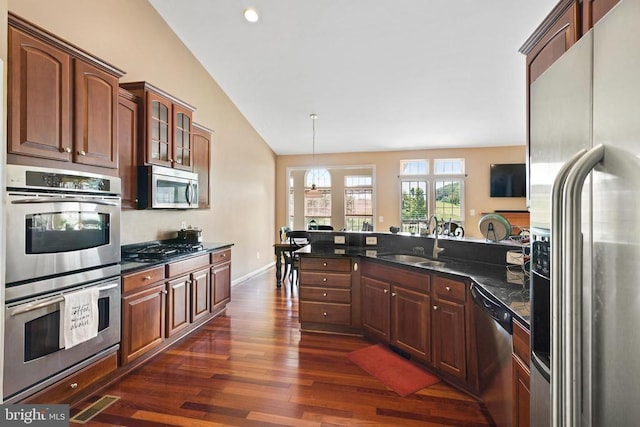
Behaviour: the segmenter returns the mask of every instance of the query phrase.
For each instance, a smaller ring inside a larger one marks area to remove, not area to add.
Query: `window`
[[[373,225],[373,196],[372,177],[364,175],[350,175],[345,177],[345,196],[344,200],[345,212],[345,229],[348,231],[368,231]],[[368,226],[364,226],[365,222]]]
[[[433,213],[438,219],[440,224],[451,221],[462,224],[464,219],[462,206],[464,177],[464,159],[435,159],[433,165],[433,174],[429,174],[429,160],[419,159],[421,160],[402,160],[400,166],[401,202],[401,231],[406,232],[419,233],[429,226],[425,223]]]
[[[310,169],[307,173],[305,179],[305,224],[309,224],[312,220],[319,225],[331,225],[331,177],[328,169]],[[320,193],[320,197],[309,197],[309,192],[314,184],[316,188]]]
[[[434,171],[437,177],[434,181],[435,191],[435,210],[433,212],[442,223],[451,221],[461,224],[463,220],[462,199],[463,201],[462,193],[464,178],[464,159],[434,159]],[[449,176],[446,178],[440,178],[445,175]]]

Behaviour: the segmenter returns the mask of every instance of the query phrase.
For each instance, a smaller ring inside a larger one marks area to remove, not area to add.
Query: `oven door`
[[[67,375],[73,372],[79,363],[119,343],[121,321],[120,276],[65,290],[65,292],[73,292],[89,287],[96,287],[100,290],[98,300],[99,319],[97,336],[67,349],[60,347],[60,308],[63,292],[58,292],[5,305],[4,395],[5,400],[15,394],[28,389],[29,394],[48,385],[47,380],[59,373],[63,372]]]
[[[8,192],[7,197],[7,218],[6,239],[7,243],[6,264],[6,283],[10,283],[30,280],[118,263],[120,259],[120,198],[116,196],[67,195],[47,193]]]

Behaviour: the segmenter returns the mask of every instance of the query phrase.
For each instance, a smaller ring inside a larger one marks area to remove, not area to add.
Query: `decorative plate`
[[[505,217],[501,215],[492,213],[485,215],[479,220],[479,227],[480,231],[487,240],[494,241],[500,241],[505,239],[511,235],[511,225]]]

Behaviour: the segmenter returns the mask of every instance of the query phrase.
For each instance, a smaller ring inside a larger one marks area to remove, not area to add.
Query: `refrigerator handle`
[[[581,221],[582,207],[582,190],[586,179],[595,166],[604,159],[604,146],[600,144],[590,150],[579,159],[570,171],[567,177],[564,190],[564,224],[565,236],[562,253],[566,254],[563,270],[563,310],[564,335],[562,339],[562,347],[563,355],[558,355],[561,368],[562,395],[563,413],[561,418],[552,420],[555,424],[569,427],[581,425],[582,391],[582,384],[583,374],[590,375],[588,366],[583,367],[588,370],[583,373],[582,358],[582,279],[583,257]],[[592,403],[587,402],[585,407],[590,408]]]
[[[562,165],[556,176],[552,188],[551,199],[551,258],[551,287],[550,291],[551,313],[551,367],[550,371],[551,393],[551,408],[552,420],[559,419],[561,407],[560,403],[562,395],[561,388],[560,344],[562,340],[562,273],[563,269],[561,253],[564,239],[563,232],[563,193],[567,176],[572,167],[588,150],[581,149]],[[562,425],[558,423],[551,423],[555,426]]]

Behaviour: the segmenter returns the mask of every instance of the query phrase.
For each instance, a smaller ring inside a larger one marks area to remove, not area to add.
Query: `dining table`
[[[288,270],[288,265],[285,260],[285,271],[283,276],[282,271],[282,261],[284,257],[285,259],[285,254],[293,249],[297,249],[299,247],[288,242],[278,242],[273,245],[276,258],[276,283],[277,288],[281,288],[283,278],[286,277]]]

